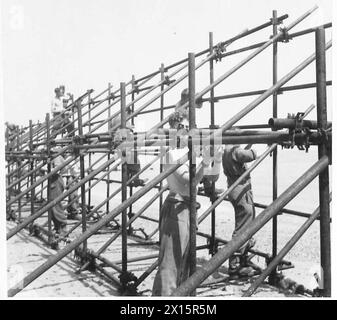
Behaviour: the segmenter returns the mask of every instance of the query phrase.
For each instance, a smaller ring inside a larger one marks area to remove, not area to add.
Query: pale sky
[[[321,8],[293,29],[293,32],[332,21],[332,0],[273,1],[269,0],[248,1],[216,0],[199,1],[128,0],[124,1],[54,0],[2,0],[2,25],[3,99],[5,120],[21,125],[27,125],[30,119],[42,121],[49,110],[55,87],[64,83],[68,90],[77,95],[92,87],[97,94],[107,87],[107,83],[111,82],[114,88],[118,88],[121,81],[129,81],[133,73],[138,78],[158,69],[161,63],[169,64],[186,57],[189,52],[197,52],[208,47],[208,32],[213,31],[215,43],[228,39],[246,28],[252,28],[269,20],[273,9],[277,10],[279,15],[290,14],[284,25],[287,25],[316,4]],[[222,94],[268,88],[271,84],[271,47],[240,71],[227,79],[222,86],[216,89],[216,94]],[[287,73],[314,51],[314,36],[311,34],[289,43],[279,45],[279,77]],[[291,93],[280,97],[280,110],[285,105],[282,114],[286,115],[287,109],[291,104],[293,112],[301,111],[315,101],[314,90],[307,90],[301,98]],[[254,97],[245,99],[226,100],[217,105],[217,114],[224,118],[231,115],[221,113],[245,107]],[[271,32],[271,28],[233,44],[228,50],[267,40]],[[217,77],[251,52],[246,52],[234,57],[230,57],[223,63],[215,65]],[[314,63],[303,74],[290,82],[295,84],[315,81]],[[197,76],[197,90],[201,90],[208,82],[208,70]],[[200,114],[199,119],[207,119],[202,125],[209,123],[208,106]],[[179,90],[173,96],[171,103],[179,99]],[[253,115],[245,121],[252,122],[258,114]],[[327,30],[327,40],[331,39],[331,31]],[[271,113],[270,99],[267,105]],[[331,71],[327,76],[331,80]],[[328,68],[330,62],[328,53]],[[230,104],[231,108],[224,108]]]

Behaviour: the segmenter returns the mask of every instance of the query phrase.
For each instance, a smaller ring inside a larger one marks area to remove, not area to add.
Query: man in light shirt
[[[204,185],[201,187],[199,187],[198,192],[202,192],[212,200],[215,200],[217,197],[217,195],[222,193],[225,191],[222,189],[214,188],[214,193],[213,195],[212,183],[217,181],[219,177],[219,174],[215,175],[205,175],[201,182]],[[182,90],[181,95],[181,99],[176,103],[175,107],[175,111],[181,113],[182,115],[182,119],[185,120],[189,121],[189,104],[188,104],[183,108],[181,107],[185,104],[189,102],[189,90],[190,89],[186,88]],[[195,105],[196,108],[198,109],[202,108],[203,103],[201,99],[197,99]],[[215,171],[214,169],[213,172]]]
[[[189,277],[189,227],[190,214],[189,207],[190,203],[189,182],[189,165],[187,161],[167,178],[169,189],[169,193],[163,204],[160,217],[161,242],[160,245],[158,270],[154,281],[152,293],[153,296],[168,296],[184,281]],[[171,149],[166,155],[164,166],[164,171],[175,165],[188,151],[187,145],[188,131],[188,125],[186,119],[182,119],[183,115],[176,112],[171,117],[169,122],[172,129],[177,129],[177,136],[180,142],[178,148]],[[204,168],[208,167],[209,163],[206,163],[198,157],[197,160],[196,179],[197,183],[202,179]],[[201,206],[197,202],[197,208]]]
[[[175,111],[181,113],[183,117],[183,119],[189,120],[189,104],[187,104],[187,106],[183,108],[181,107],[185,104],[189,102],[189,90],[190,89],[186,88],[181,92],[181,99],[176,103],[175,107]],[[199,109],[202,107],[202,102],[201,100],[197,100],[195,104],[195,107]]]
[[[68,98],[65,94],[65,89],[63,85],[59,87],[55,88],[55,96],[51,103],[51,112],[53,116],[53,126],[51,132],[52,136],[56,137],[56,135],[67,131],[69,136],[74,136],[74,124],[70,121],[69,116],[70,116],[69,111],[65,111],[68,105],[70,99],[70,95],[68,93]]]

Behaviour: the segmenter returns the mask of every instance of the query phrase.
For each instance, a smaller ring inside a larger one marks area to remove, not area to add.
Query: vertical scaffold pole
[[[87,221],[86,217],[87,215],[86,200],[85,191],[86,193],[85,183],[81,185],[80,193],[81,191],[81,200],[82,222],[82,233],[86,232],[87,226]],[[83,139],[83,131],[82,112],[82,108],[81,101],[77,102],[78,124],[78,129],[79,137]],[[80,176],[81,180],[85,178],[85,162],[84,155],[80,154]],[[86,239],[83,243],[83,252],[86,253],[87,249],[87,243]]]
[[[21,150],[20,149],[20,130],[18,125],[17,128],[17,136],[16,134],[17,142],[17,151]],[[18,220],[20,223],[21,219],[21,199],[22,198],[18,199]],[[19,195],[21,192],[21,182],[19,182],[17,186],[17,191]],[[18,169],[20,166],[22,161],[18,160],[16,162]],[[19,169],[16,174],[19,178],[22,170]]]
[[[162,83],[160,87],[161,89],[161,91],[162,93],[165,87],[164,83],[163,83],[165,79],[165,70],[164,65],[162,62],[160,68],[161,81]],[[160,121],[161,123],[164,117],[164,93],[160,98]],[[162,173],[163,169],[163,163],[164,149],[162,145],[160,148],[161,157],[160,162],[160,173]],[[159,200],[159,217],[160,217],[163,203],[163,196],[161,193]],[[161,238],[161,234],[160,229],[159,227],[159,239]],[[163,184],[160,181],[160,189],[161,189]],[[161,221],[161,218],[158,220]]]
[[[273,179],[272,183],[273,183],[272,191],[273,201],[277,199],[278,193],[278,151],[276,146],[273,153]],[[275,215],[272,221],[272,255],[274,258],[277,254],[278,230],[278,226],[277,215]],[[276,40],[273,44],[273,57],[272,61],[273,65],[273,75],[272,73],[273,81],[273,85],[277,83],[278,73],[277,75],[278,67],[278,44]],[[273,118],[277,118],[278,112],[278,96],[277,92],[273,92]],[[272,16],[273,36],[275,36],[278,32],[277,28],[278,24],[277,15],[277,11],[273,9]],[[271,284],[275,284],[276,269],[271,274],[269,280]]]
[[[88,131],[91,132],[91,105],[92,107],[91,98],[91,93],[89,93],[88,96]],[[88,207],[90,211],[91,209],[90,210],[91,205],[91,197],[92,193],[91,186],[92,182],[93,181],[89,180],[88,185]],[[88,157],[88,162],[89,168],[91,168],[92,162],[92,154],[90,151]]]
[[[29,139],[30,143],[29,144],[29,148],[32,153],[33,149],[33,131],[32,120],[29,120]],[[30,201],[31,211],[31,215],[35,214],[34,213],[34,205],[35,193],[35,189],[32,189],[30,194],[31,198]],[[32,172],[30,176],[30,182],[32,186],[34,183],[34,172]],[[31,159],[30,164],[30,170],[33,171],[34,167],[34,159]]]
[[[50,116],[48,112],[46,115],[45,123],[46,121],[46,135],[47,149],[47,153],[48,159],[51,159],[51,149],[50,138],[51,140],[50,133]],[[51,244],[52,238],[52,209],[48,209],[48,244]],[[49,176],[48,180],[47,189],[47,202],[49,203],[51,200],[50,193],[51,183],[51,179]],[[49,175],[51,171],[51,164],[50,161],[47,165],[47,171]],[[42,184],[41,189],[43,186]]]
[[[330,217],[329,194],[329,169],[328,167],[319,174],[319,192],[320,214],[320,239],[321,261],[321,266],[323,273],[323,295],[327,297],[331,297],[331,258]],[[326,67],[325,36],[325,32],[324,28],[318,28],[315,33],[316,47],[316,75],[317,89],[316,93],[317,101],[317,127],[324,132],[327,128],[327,108],[326,85]],[[329,154],[326,143],[320,143],[318,147],[318,155],[319,159]]]
[[[108,111],[108,118],[112,117],[111,116],[111,92],[112,94],[111,89],[112,87],[110,81],[108,84],[108,106],[109,104]],[[106,193],[107,199],[109,199],[110,191],[110,166],[109,166],[105,169],[108,171],[107,178],[106,189]],[[111,133],[112,124],[110,120],[108,123],[108,131],[110,135]],[[107,201],[106,206],[106,212],[108,213],[110,210],[110,201]],[[108,161],[110,160],[111,156],[110,151],[107,156]]]
[[[132,101],[134,101],[135,97],[136,85],[135,81],[135,77],[136,76],[132,75],[132,92],[131,97]],[[133,209],[132,205],[130,205],[128,214],[128,218],[131,219],[133,214],[132,211]],[[130,198],[133,194],[133,188],[131,184],[129,187],[129,196]],[[128,233],[131,234],[132,234],[133,231],[131,223],[128,228]],[[133,114],[134,111],[134,103],[132,103],[131,108]],[[133,127],[134,125],[134,118],[131,118],[131,123]],[[137,157],[133,160],[136,161],[137,161]]]
[[[122,210],[122,270],[121,281],[122,289],[125,290],[127,285],[127,276],[126,278],[127,272],[127,209]],[[126,126],[126,109],[125,111],[126,103],[126,97],[125,84],[123,81],[120,85],[121,107],[121,120],[122,140],[125,140],[124,137]],[[122,188],[121,190],[122,202],[126,201],[127,197],[127,186],[128,174],[127,169],[128,171],[126,160],[126,152],[124,148],[122,150],[122,157],[124,160],[122,164],[122,178],[121,176],[122,182]]]
[[[192,135],[190,135],[188,141],[189,155],[189,178],[190,200],[190,253],[189,251],[190,259],[190,276],[196,271],[196,231],[197,227],[196,204],[196,163],[195,154],[193,148],[193,144]],[[189,97],[189,129],[191,133],[196,127],[195,108],[195,53],[188,53],[188,71],[189,79],[188,77]],[[193,291],[191,295],[195,296],[197,292]]]
[[[132,86],[132,92],[131,97],[132,101],[134,101],[136,92],[137,85],[135,80],[135,76],[133,74],[132,76],[132,80],[131,78]],[[131,106],[132,113],[133,113],[135,109],[135,105],[133,102]],[[131,125],[134,126],[134,118],[135,117],[131,118]]]
[[[7,175],[7,179],[8,187],[11,183],[11,178],[10,174],[11,170],[11,160],[8,156],[7,162],[8,162]],[[11,149],[10,144],[9,133],[9,129],[7,125],[6,130],[6,151],[10,152]],[[11,192],[11,188],[9,191],[8,189],[8,201],[10,201],[12,190]],[[11,206],[9,206],[8,209],[7,208],[9,215],[11,211]]]
[[[162,83],[160,87],[161,89],[161,91],[162,93],[165,87],[164,81],[165,79],[165,70],[164,65],[165,64],[161,63],[160,70],[161,79],[161,83]],[[160,111],[160,123],[163,119],[164,115],[164,108],[163,110],[164,104],[164,95],[161,95],[160,100],[160,106],[161,110]]]
[[[213,209],[211,215],[211,229],[210,250],[210,254],[213,255],[216,253],[215,235],[216,223],[216,213],[215,209]],[[213,87],[210,91],[210,116],[211,114],[210,121],[211,121],[210,126],[211,129],[215,129],[215,125],[214,102],[214,89]],[[210,68],[209,72],[210,76],[210,83],[211,85],[214,81],[214,60],[210,58],[209,64]],[[209,54],[211,55],[213,52],[213,32],[209,32]],[[215,181],[212,181],[211,200],[212,204],[214,203],[215,199]],[[212,154],[210,155],[213,155],[213,151],[212,149]],[[213,139],[212,142],[213,144]]]

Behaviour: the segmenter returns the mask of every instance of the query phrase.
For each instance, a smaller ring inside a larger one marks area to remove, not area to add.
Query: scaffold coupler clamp
[[[120,281],[122,285],[121,291],[122,290],[124,294],[128,294],[133,295],[137,293],[137,290],[136,283],[138,279],[134,274],[128,271],[124,272],[122,272],[119,276]]]
[[[164,79],[163,84],[168,86],[175,82],[174,78],[172,81],[168,75],[165,75]]]
[[[73,153],[74,153],[75,156],[79,156],[80,150],[79,145],[83,144],[83,138],[79,137],[81,136],[75,135],[77,136],[74,136],[72,140],[72,144],[71,148]]]
[[[208,238],[207,241],[207,245],[209,250],[209,254],[212,255],[216,254],[218,251],[219,245],[219,241],[218,241],[215,239]]]
[[[328,153],[329,161],[329,165],[333,164],[332,163],[332,143],[330,138],[329,137],[328,132],[332,131],[331,130],[331,128],[326,129],[318,128],[317,131],[319,135],[320,139],[320,143],[324,144],[326,146]]]
[[[226,49],[223,43],[218,43],[220,44],[217,44],[214,48],[215,57],[214,58],[216,62],[220,62],[221,61],[223,52],[227,51],[226,50]]]
[[[277,17],[273,17],[269,19],[271,20],[269,21],[271,21],[273,25],[282,25],[283,23],[284,22]]]
[[[310,138],[311,132],[309,128],[304,128],[303,125],[303,119],[305,115],[305,113],[303,112],[298,112],[295,117],[295,127],[294,132],[297,133],[304,132],[305,134],[305,142],[301,145],[298,144],[297,146],[299,150],[304,150],[307,152],[308,152],[310,145]]]
[[[298,147],[299,150],[305,150],[305,151],[307,154],[310,147],[310,138],[311,132],[309,128],[304,128],[303,130],[305,133],[305,141],[303,145],[299,146]]]
[[[80,245],[74,249],[74,259],[78,261],[83,266],[79,269],[82,271],[84,271],[86,269],[92,271],[94,271],[96,266],[95,258],[93,254],[93,251],[89,249],[83,250],[83,246],[81,245]],[[84,267],[85,265],[85,269]]]
[[[289,34],[287,28],[283,26],[279,28],[279,30],[282,34],[281,38],[280,36],[280,41],[284,43],[288,43],[292,38]]]

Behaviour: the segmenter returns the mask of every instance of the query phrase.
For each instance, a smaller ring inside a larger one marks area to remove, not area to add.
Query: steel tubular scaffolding
[[[172,295],[177,296],[185,296],[195,289],[203,281],[226,261],[235,251],[235,250],[241,246],[257,232],[263,226],[272,218],[277,214],[278,210],[284,207],[289,202],[326,168],[328,167],[329,161],[328,157],[326,155],[316,163],[289,187],[266,209],[257,217],[252,221],[251,225],[240,232],[237,237],[233,238],[228,244],[215,255],[204,265],[199,269],[193,275],[174,291]]]
[[[134,76],[127,83],[121,82],[119,88],[113,92],[110,82],[105,90],[93,97],[93,90],[88,90],[68,106],[61,115],[49,119],[48,113],[44,123],[33,124],[30,120],[28,128],[18,128],[12,137],[6,129],[7,191],[7,215],[18,213],[17,226],[8,231],[7,240],[26,227],[35,228],[48,235],[48,243],[52,244],[51,208],[77,190],[81,191],[68,205],[81,199],[81,221],[75,222],[60,241],[65,239],[81,225],[82,229],[77,237],[7,292],[9,296],[14,296],[73,250],[82,257],[79,272],[91,266],[93,261],[96,268],[124,293],[128,291],[135,295],[137,287],[158,267],[158,253],[134,258],[128,254],[128,237],[135,236],[132,224],[139,219],[145,219],[157,225],[149,234],[144,233],[145,237],[136,236],[137,241],[147,242],[159,231],[159,219],[144,215],[157,199],[161,211],[163,194],[169,189],[163,181],[185,162],[189,162],[190,222],[190,278],[177,288],[173,295],[196,295],[196,288],[243,243],[269,221],[272,220],[272,254],[251,250],[255,254],[262,256],[268,261],[268,267],[245,294],[250,296],[269,274],[270,283],[274,283],[278,267],[285,255],[316,219],[320,221],[321,247],[321,262],[324,273],[324,296],[331,296],[331,272],[329,190],[329,174],[328,167],[331,156],[332,123],[327,121],[326,87],[333,83],[326,80],[325,53],[331,46],[331,41],[326,44],[324,30],[331,27],[331,23],[289,34],[294,27],[316,10],[315,6],[280,31],[278,27],[289,15],[278,16],[274,9],[270,21],[246,31],[214,46],[213,33],[209,33],[208,48],[197,53],[189,53],[188,57],[170,65],[161,64],[158,70],[138,79]],[[197,197],[195,146],[199,144],[245,144],[268,144],[268,148],[233,185],[220,195],[215,196],[215,183],[212,182],[211,204],[201,215],[197,215],[196,201]],[[262,162],[271,153],[273,157],[272,174],[272,205],[256,203],[254,205],[265,210],[236,238],[228,242],[216,236],[216,207],[229,197],[230,192]],[[188,153],[167,171],[163,169],[162,160],[167,152],[176,142],[164,126],[170,118],[164,116],[164,110],[176,109],[175,105],[165,106],[165,95],[187,79],[190,99],[178,109],[183,110],[188,107],[189,119]],[[272,46],[272,86],[267,89],[215,96],[217,86],[270,46]],[[278,145],[306,148],[318,145],[318,162],[283,193],[278,196]],[[314,32],[316,37],[316,51],[282,78],[278,79],[278,47],[280,43]],[[286,92],[313,88],[317,91],[317,121],[303,119],[315,106],[311,106],[299,119],[278,119],[278,95]],[[311,215],[283,207],[314,179],[318,174],[319,180],[320,207]],[[278,252],[278,231],[277,216],[280,212],[308,218],[306,222],[284,248]],[[49,197],[49,186],[52,175],[69,166],[73,167],[80,163],[80,175],[75,184],[69,185],[64,193],[52,201]],[[223,100],[258,95],[258,97],[220,126],[216,126],[215,105]],[[141,115],[159,112],[159,122],[144,133],[134,132],[132,142],[124,136],[121,142],[116,142],[114,137],[117,129],[125,130],[127,120],[134,124]],[[231,130],[235,124],[272,95],[272,117],[267,124],[254,124],[240,127],[240,131]],[[268,27],[272,27],[272,35],[269,40],[226,52],[226,48],[232,43]],[[125,151],[131,149],[137,154],[155,156],[138,173],[129,177]],[[118,227],[100,249],[90,250],[87,240],[107,225],[114,220]],[[215,80],[214,75],[215,63],[228,56],[244,52],[255,50]],[[210,126],[206,129],[196,129],[195,104],[197,100],[210,103]],[[316,82],[289,86],[284,85],[316,59]],[[54,130],[54,123],[68,111],[73,111],[71,122],[78,127],[61,138],[57,138],[64,128]],[[160,159],[159,174],[136,190],[131,183]],[[209,84],[196,95],[196,72],[203,66],[209,66]],[[121,240],[121,261],[111,261],[102,255],[119,236]],[[138,278],[133,274],[129,263],[156,259]],[[106,200],[94,205],[93,189],[101,182],[106,185]],[[196,268],[196,252],[207,248],[212,257],[200,270]],[[197,227],[211,214],[210,235],[197,231]],[[152,190],[157,191],[134,213],[134,203]],[[51,164],[56,157],[68,155],[64,163],[52,169]],[[119,165],[121,169],[121,181],[111,178],[111,174]],[[207,245],[197,247],[197,236],[209,239]],[[37,208],[35,202],[38,196],[42,198],[46,193],[47,201]],[[104,206],[106,211],[93,223],[88,223]],[[120,193],[121,203],[111,208],[110,203]],[[35,222],[48,212],[48,219],[41,226]],[[28,204],[30,208],[30,215],[23,219],[22,214]],[[107,266],[120,274],[118,278],[106,270]],[[147,108],[159,99],[159,108]],[[112,191],[110,183],[119,183],[120,187]],[[217,243],[222,243],[226,246],[218,251]],[[114,219],[121,215],[121,225]],[[52,151],[54,146],[59,146],[58,152]],[[94,155],[104,153],[94,161]],[[120,117],[119,123],[111,124]],[[130,107],[132,112],[125,114]],[[41,173],[44,169],[48,174]],[[23,201],[25,195],[28,201]]]

